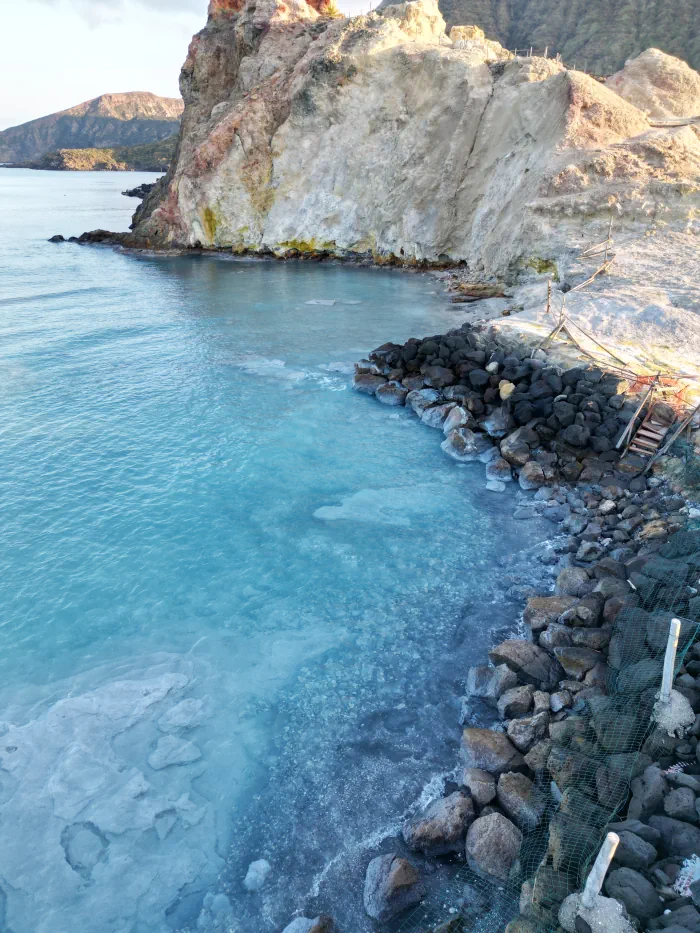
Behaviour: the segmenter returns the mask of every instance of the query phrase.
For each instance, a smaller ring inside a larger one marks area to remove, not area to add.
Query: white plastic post
[[[669,633],[664,662],[660,700],[662,703],[666,704],[670,701],[677,649],[681,628],[681,622],[675,618],[671,620]]]
[[[605,876],[619,844],[619,836],[611,831],[607,836],[588,876],[581,899],[581,906],[587,909],[592,909],[595,903],[595,898],[599,895]]]

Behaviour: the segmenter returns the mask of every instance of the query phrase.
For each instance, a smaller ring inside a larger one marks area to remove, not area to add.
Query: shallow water
[[[346,933],[372,930],[362,911],[360,892],[363,867],[436,775],[455,764],[456,700],[467,666],[482,656],[492,628],[510,618],[495,580],[500,560],[534,544],[534,531],[511,530],[512,500],[485,491],[482,465],[459,466],[440,454],[438,433],[349,389],[348,364],[382,341],[441,331],[460,322],[432,276],[314,264],[243,261],[221,258],[149,258],[44,241],[53,233],[75,234],[98,226],[125,230],[135,203],[118,192],[153,177],[0,170],[0,548],[0,698],[7,727],[0,727],[0,929],[31,933],[89,929],[93,933],[166,933],[177,928],[277,933],[299,907],[334,912]],[[242,885],[250,861],[266,858],[272,869],[260,892]]]

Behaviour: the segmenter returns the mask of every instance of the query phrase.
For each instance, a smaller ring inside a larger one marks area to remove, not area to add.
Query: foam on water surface
[[[534,532],[510,527],[511,494],[483,497],[483,465],[454,463],[439,451],[441,434],[350,390],[347,362],[383,342],[443,331],[460,320],[435,294],[431,277],[329,265],[124,255],[111,250],[47,244],[45,237],[97,227],[126,228],[129,208],[121,176],[0,170],[0,286],[5,303],[0,309],[0,492],[2,504],[0,589],[0,927],[20,933],[89,929],[93,933],[168,933],[175,930],[277,933],[298,909],[335,914],[343,930],[370,931],[360,895],[364,865],[419,801],[433,795],[456,758],[458,696],[469,664],[482,657],[489,629],[509,616],[495,583],[501,559],[532,544]],[[271,866],[246,886],[247,872],[256,861]]]

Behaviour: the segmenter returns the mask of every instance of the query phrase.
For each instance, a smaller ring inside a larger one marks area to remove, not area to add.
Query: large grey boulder
[[[567,567],[562,570],[557,577],[555,587],[555,593],[560,596],[581,597],[585,595],[590,589],[591,583],[589,576],[585,569],[577,567]]]
[[[493,438],[502,438],[512,430],[514,426],[514,421],[508,410],[502,407],[495,410],[485,418],[481,420],[480,425],[483,431]]]
[[[454,406],[453,402],[446,403],[430,407],[424,411],[421,417],[421,422],[427,426],[442,430],[444,424],[450,412]]]
[[[383,384],[378,386],[375,393],[377,399],[385,405],[397,407],[404,406],[408,391],[402,384],[396,381],[388,381]]]
[[[460,427],[450,432],[441,445],[442,450],[454,459],[463,462],[470,462],[479,459],[492,445],[483,434],[477,434],[466,427]]]
[[[508,667],[516,673],[521,681],[532,684],[544,690],[549,690],[555,688],[560,680],[564,679],[564,671],[560,664],[537,645],[521,639],[509,639],[489,651],[489,657],[493,664],[505,663]]]
[[[522,840],[522,833],[513,823],[500,813],[492,813],[474,821],[468,831],[466,843],[466,856],[470,868],[478,874],[487,875],[506,882],[515,862],[518,857]]]
[[[665,855],[686,858],[690,858],[694,855],[700,854],[700,828],[688,823],[667,817],[659,816],[650,816],[649,825],[660,832],[661,836],[660,848]]]
[[[504,812],[521,830],[526,831],[534,829],[538,824],[543,814],[545,807],[545,801],[535,790],[533,782],[522,773],[509,772],[501,775],[498,782],[497,791],[498,802]]]
[[[442,388],[455,383],[455,376],[451,369],[437,365],[427,366],[423,374],[427,384],[435,388]]]
[[[472,414],[463,406],[455,405],[449,413],[443,424],[443,432],[447,435],[452,431],[460,427],[475,428],[476,422]]]
[[[521,488],[526,491],[532,491],[540,488],[545,485],[546,481],[542,466],[536,461],[530,460],[521,466],[519,477],[519,484]]]
[[[383,377],[366,373],[357,373],[353,379],[353,386],[355,390],[370,395],[375,395],[379,387],[385,384],[388,381]]]
[[[600,713],[596,713],[592,721],[600,745],[609,753],[618,753],[627,752],[633,749],[640,743],[644,731],[643,722],[630,715],[622,714],[611,710]],[[640,818],[638,814],[629,814],[635,818]]]
[[[420,418],[426,409],[434,405],[438,404],[442,397],[440,393],[436,389],[429,388],[425,389],[420,389],[409,392],[405,400],[406,406],[411,408]]]
[[[661,839],[661,835],[659,831],[636,819],[628,819],[623,821],[609,824],[608,829],[619,834],[622,832],[628,832],[637,836],[650,844],[656,848],[659,844]]]
[[[550,720],[549,712],[544,711],[530,717],[512,720],[508,723],[507,730],[508,737],[515,747],[522,753],[528,752],[535,744],[546,736]]]
[[[403,828],[403,838],[409,849],[431,856],[439,856],[454,852],[462,852],[467,830],[475,816],[474,804],[470,798],[458,791],[445,798],[437,800],[430,804],[419,817],[406,823]]]
[[[524,619],[534,633],[545,629],[551,624],[557,623],[559,617],[576,603],[576,599],[568,594],[543,597],[538,596],[528,598],[524,612]]]
[[[500,717],[505,720],[524,715],[529,712],[533,703],[534,688],[531,684],[512,688],[504,692],[498,700],[497,706]]]
[[[665,814],[670,817],[692,823],[697,823],[699,818],[696,808],[696,795],[690,788],[684,787],[672,789],[665,798],[663,804]]]
[[[497,791],[496,786],[496,777],[483,769],[469,767],[464,770],[462,778],[462,785],[469,790],[472,798],[480,808],[487,805],[493,801],[496,796]]]
[[[609,873],[605,883],[605,890],[608,895],[622,902],[630,914],[642,920],[647,920],[660,915],[663,911],[663,904],[653,885],[640,873],[630,868],[620,868]]]
[[[556,647],[553,652],[564,669],[568,677],[575,680],[582,680],[588,671],[592,670],[597,664],[605,663],[605,656],[599,652],[586,647]]]
[[[539,437],[533,430],[527,427],[521,427],[504,438],[500,444],[501,455],[510,463],[515,466],[520,467],[527,463],[530,458],[530,454],[531,446],[536,446],[539,442]]]
[[[462,761],[467,768],[476,768],[497,775],[507,771],[520,770],[524,764],[523,757],[504,734],[487,729],[468,727],[463,730],[460,753]]]
[[[388,854],[374,858],[368,866],[365,879],[364,892],[364,905],[366,913],[375,920],[384,922],[393,918],[403,911],[418,904],[426,892],[417,868],[408,861],[394,854]]]
[[[505,692],[517,686],[517,676],[503,663],[495,667],[481,666],[470,668],[467,678],[467,691],[469,695],[486,699],[495,704]]]

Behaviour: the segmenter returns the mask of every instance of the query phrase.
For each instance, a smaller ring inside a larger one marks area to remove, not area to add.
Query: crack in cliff
[[[249,161],[248,154],[244,145],[242,138],[238,129],[234,130],[234,137],[238,139],[240,145],[244,155],[245,161],[247,162]]]

